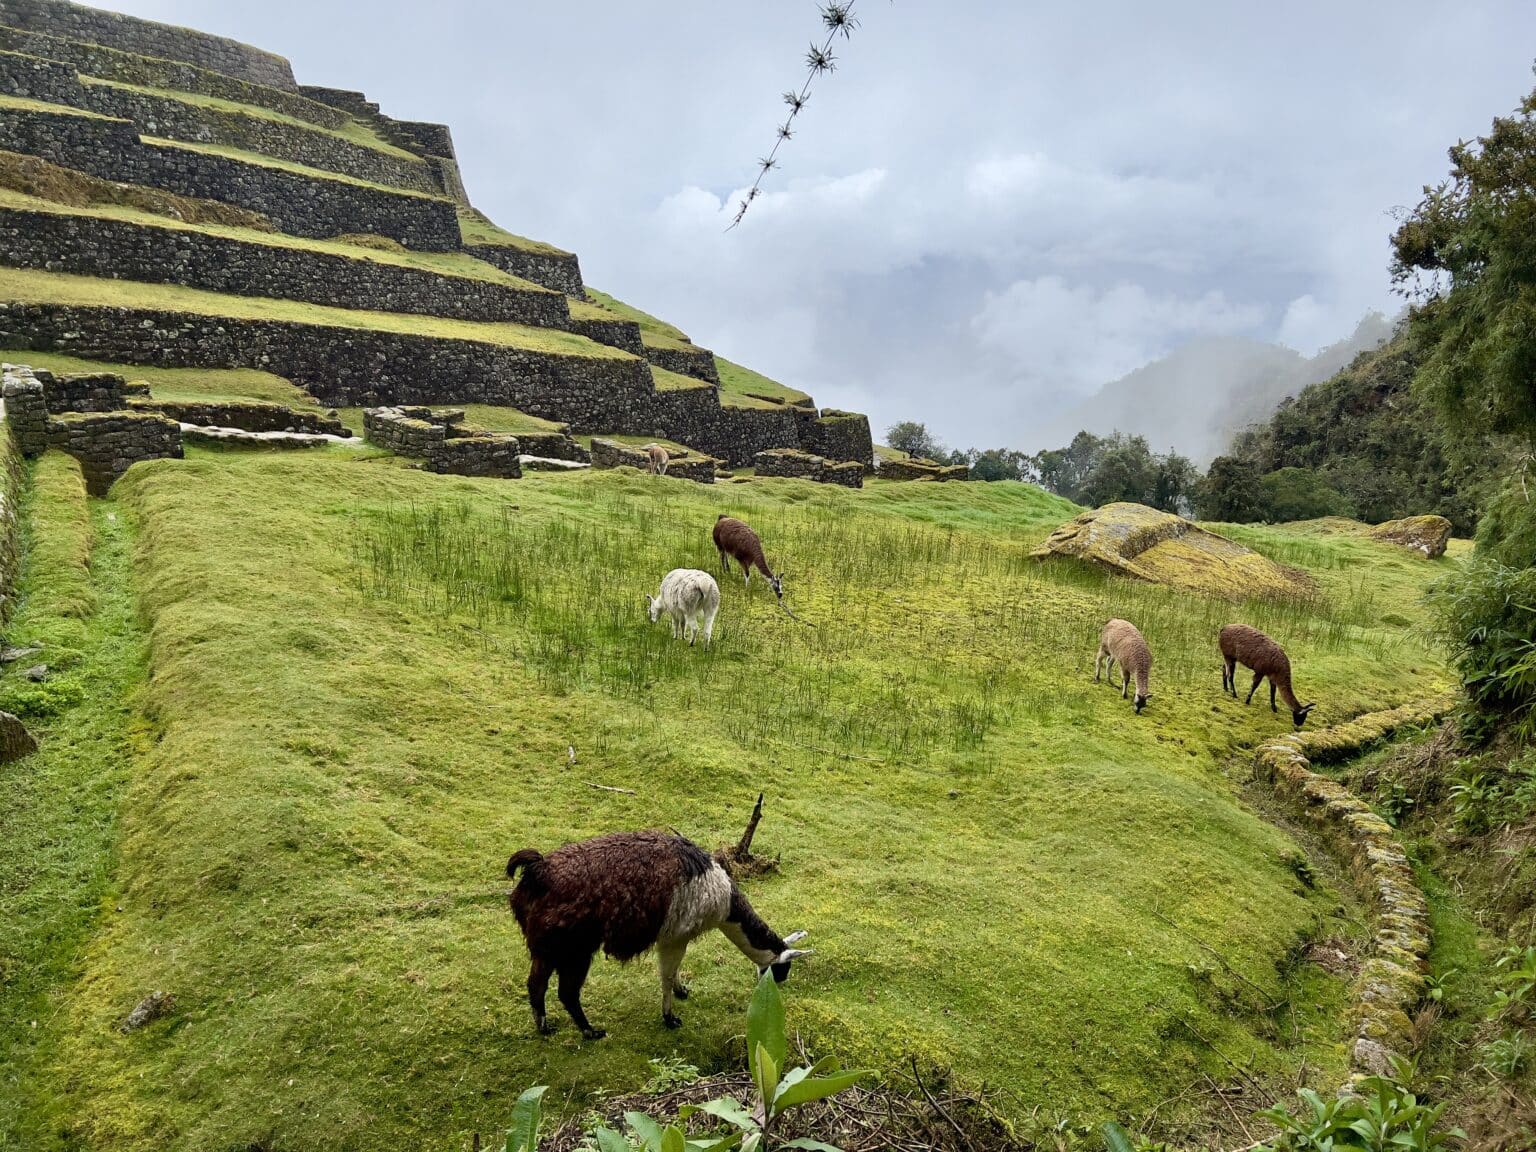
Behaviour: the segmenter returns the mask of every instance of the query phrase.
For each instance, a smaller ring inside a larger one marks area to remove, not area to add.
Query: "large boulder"
[[[0,712],[0,763],[6,763],[23,758],[37,750],[37,743],[19,718],[7,712]]]
[[[1097,565],[1130,577],[1236,599],[1257,596],[1298,597],[1313,591],[1313,580],[1302,570],[1278,563],[1246,547],[1178,516],[1143,505],[1118,501],[1084,513],[1060,526],[1031,554],[1038,558],[1069,557]]]
[[[1408,548],[1432,559],[1443,555],[1452,532],[1452,523],[1443,516],[1430,514],[1409,517],[1380,524],[1370,530],[1368,534],[1371,538]]]

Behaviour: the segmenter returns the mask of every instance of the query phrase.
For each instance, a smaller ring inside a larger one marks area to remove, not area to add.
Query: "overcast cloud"
[[[878,430],[900,418],[922,419],[951,444],[1034,448],[1043,417],[1196,336],[1227,334],[1282,341],[1307,354],[1348,334],[1368,309],[1396,310],[1386,276],[1391,207],[1415,202],[1421,186],[1444,176],[1448,144],[1477,134],[1532,88],[1536,6],[1527,1],[1261,4],[1112,2],[1040,4],[954,0],[859,0],[862,27],[839,52],[839,71],[818,83],[796,135],[741,229],[725,233],[733,202],[766,149],[819,18],[810,0],[541,3],[280,0],[238,5],[208,0],[100,0],[104,6],[236,37],[291,58],[300,82],[364,90],[393,116],[450,123],[472,200],[505,227],[577,251],[588,282],[678,324],[699,343],[813,394],[823,404],[869,411]]]

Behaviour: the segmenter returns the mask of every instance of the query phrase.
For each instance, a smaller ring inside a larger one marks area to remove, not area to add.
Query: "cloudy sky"
[[[1532,89],[1536,7],[1527,0],[1298,0],[1288,6],[1111,0],[1031,5],[1010,0],[857,0],[861,29],[837,50],[839,70],[817,84],[795,137],[742,228],[726,233],[732,203],[767,149],[820,18],[811,0],[589,0],[581,5],[480,0],[379,0],[366,6],[337,0],[99,0],[100,5],[236,37],[290,57],[301,82],[364,90],[392,116],[450,123],[472,200],[505,227],[577,251],[588,282],[678,324],[698,342],[814,394],[819,403],[868,411],[879,429],[899,418],[921,419],[952,444],[1033,446],[1044,416],[1196,336],[1229,333],[1282,342],[1307,353],[1348,334],[1366,310],[1396,308],[1386,276],[1389,212],[1445,173],[1447,145],[1478,133]]]

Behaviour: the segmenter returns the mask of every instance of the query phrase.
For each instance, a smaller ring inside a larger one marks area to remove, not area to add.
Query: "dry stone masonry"
[[[864,465],[857,461],[834,462],[796,449],[769,449],[756,454],[754,460],[756,475],[763,477],[783,477],[802,478],[854,488],[863,488]]]
[[[507,434],[489,432],[464,426],[462,410],[435,410],[422,406],[368,408],[364,414],[365,437],[373,443],[402,455],[423,458],[429,471],[459,475],[510,478],[520,478],[520,446],[517,438]]]
[[[79,459],[89,494],[104,497],[114,482],[124,474],[133,463],[143,460],[167,458],[180,459],[183,455],[180,425],[158,414],[129,412],[69,413],[49,420],[47,439],[49,446],[58,448]]]
[[[163,224],[124,220],[78,204],[0,209],[0,266],[187,287],[221,295],[259,297],[365,312],[564,330],[587,340],[543,340],[503,329],[425,336],[427,325],[325,315],[322,323],[234,317],[249,307],[187,295],[174,309],[135,307],[132,292],[117,293],[129,307],[71,304],[61,281],[56,298],[46,277],[28,281],[31,300],[0,298],[0,348],[62,350],[91,359],[169,367],[254,368],[284,376],[329,404],[367,407],[474,402],[513,407],[582,432],[666,438],[742,467],[767,448],[799,449],[826,462],[874,462],[867,420],[860,416],[771,400],[721,403],[718,367],[709,349],[644,335],[637,323],[587,304],[573,320],[567,299],[587,301],[577,256],[531,240],[464,245],[461,229],[488,225],[468,203],[447,126],[388,117],[359,91],[296,84],[286,60],[225,39],[54,0],[0,0],[0,94],[25,98],[0,117],[0,149],[73,171],[55,176],[90,203],[138,203],[171,217]],[[305,240],[376,236],[422,252],[459,252],[523,281],[486,280],[398,252],[318,248]],[[241,427],[253,414],[183,414],[187,426],[255,436],[330,436],[336,433]],[[16,397],[12,436],[35,452],[51,433],[27,407],[34,397],[26,389]],[[583,454],[566,435],[523,455],[581,465]],[[657,388],[651,365],[701,381],[699,388]],[[275,228],[289,238],[210,230],[208,220]],[[445,435],[441,459],[484,452],[484,444],[446,448],[447,441],[479,438]]]
[[[1394,1057],[1411,1055],[1415,1036],[1411,1015],[1424,994],[1430,942],[1427,905],[1407,857],[1389,824],[1341,784],[1311,770],[1307,755],[1313,745],[1336,757],[1348,746],[1356,751],[1405,725],[1426,723],[1441,718],[1451,702],[1436,701],[1358,718],[1337,730],[1287,735],[1262,745],[1256,752],[1256,773],[1316,828],[1348,866],[1366,896],[1374,919],[1372,955],[1365,961],[1353,987],[1355,1037],[1350,1054],[1354,1076],[1392,1074]]]
[[[628,467],[649,470],[649,459],[644,449],[628,446],[602,437],[593,437],[591,455],[592,467],[602,469]],[[666,477],[691,480],[700,483],[711,484],[715,482],[719,462],[711,457],[669,449],[670,457]]]

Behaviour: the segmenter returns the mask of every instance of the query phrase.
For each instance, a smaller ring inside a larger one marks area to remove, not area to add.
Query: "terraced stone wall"
[[[714,388],[699,388],[656,392],[653,419],[650,423],[619,429],[640,434],[658,434],[684,443],[724,460],[732,467],[749,466],[757,452],[770,448],[799,446],[799,436],[795,416],[790,408],[759,409],[721,406]]]
[[[67,65],[0,50],[0,94],[54,103],[76,105],[83,97],[82,89],[74,69]]]
[[[0,430],[0,625],[8,621],[16,606],[15,591],[20,569],[20,542],[21,528],[20,503],[22,484],[22,454],[19,440],[11,430]],[[8,403],[4,419],[8,424],[11,418]]]
[[[50,34],[0,26],[0,49],[68,64],[81,74],[134,85],[193,93],[266,108],[327,128],[340,129],[347,121],[347,113],[290,91],[267,87],[182,62],[144,56]]]
[[[644,355],[653,364],[663,369],[709,382],[718,386],[720,381],[713,353],[707,349],[689,346],[676,348],[656,346],[647,344],[644,348]]]
[[[518,441],[524,454],[550,459],[569,460],[584,463],[590,462],[590,453],[566,433],[552,432],[550,433],[518,433]]]
[[[436,411],[422,406],[391,406],[367,409],[364,414],[365,436],[369,441],[403,455],[423,458],[429,471],[447,474],[517,479],[521,476],[519,439],[514,436],[459,427],[464,414],[461,410]]]
[[[47,443],[74,456],[80,461],[88,493],[104,497],[113,483],[133,464],[141,460],[165,458],[181,458],[183,454],[180,429],[176,422],[155,414],[124,412],[70,413],[49,420]]]
[[[393,187],[431,194],[442,192],[431,169],[421,160],[388,153],[322,131],[259,116],[201,106],[108,83],[82,84],[81,105],[102,115],[133,121],[145,134],[168,139],[232,147]]]
[[[450,277],[363,257],[356,258],[199,232],[84,215],[0,208],[0,265],[188,286],[230,294],[271,297],[356,309],[409,313],[478,321],[508,321],[563,329],[570,322],[566,298],[561,294],[460,277]]]
[[[755,454],[754,461],[756,474],[761,477],[801,478],[853,488],[862,488],[864,467],[859,461],[836,462],[796,449],[770,449]]]
[[[203,402],[166,401],[148,398],[131,398],[126,401],[127,410],[160,414],[179,423],[218,428],[232,428],[250,432],[288,432],[327,435],[349,438],[352,434],[337,416],[318,411],[308,411],[263,401]]]
[[[42,384],[28,367],[5,364],[0,379],[0,396],[3,400],[8,435],[5,439],[24,457],[36,457],[46,450],[49,415]]]
[[[267,215],[280,230],[299,236],[325,238],[343,234],[373,232],[420,250],[449,251],[459,248],[459,227],[453,202],[319,177],[139,139],[135,126],[128,121],[10,108],[0,122],[0,149],[25,153],[105,179],[142,184],[187,196],[224,201]]]
[[[602,437],[593,437],[590,464],[597,469],[608,469],[625,466],[649,470],[649,458],[644,451]],[[718,461],[707,455],[677,454],[669,460],[666,477],[691,480],[698,483],[715,484]]]
[[[637,356],[646,356],[647,350],[643,344],[641,331],[637,323],[615,317],[610,319],[573,318],[569,324],[570,329],[597,342],[623,350]]]
[[[297,89],[289,62],[279,56],[222,37],[56,0],[0,0],[0,25],[83,41],[141,55],[183,62],[259,85],[290,91]]]
[[[465,247],[470,254],[510,274],[579,299],[585,295],[578,259],[574,254],[566,253],[556,254],[495,245],[476,245]]]
[[[513,407],[536,416],[569,423],[578,432],[628,430],[653,412],[653,386],[646,362],[634,358],[561,355],[465,340],[268,320],[244,320],[184,313],[0,302],[0,348],[54,349],[93,359],[168,367],[259,368],[284,376],[333,407],[470,402]]]
[[[806,451],[836,461],[857,461],[871,469],[874,461],[873,442],[868,416],[828,408],[821,411],[818,417],[812,410],[796,410],[806,412],[799,425],[800,445]]]

